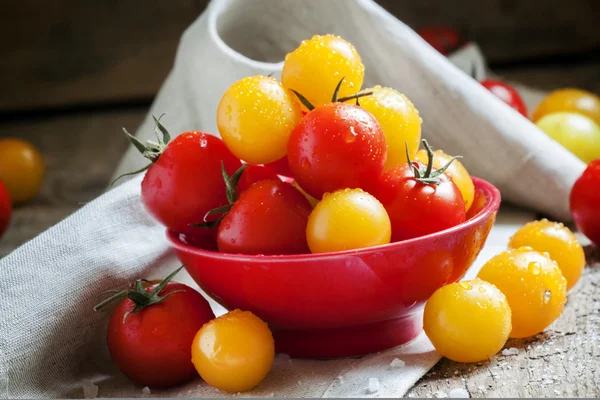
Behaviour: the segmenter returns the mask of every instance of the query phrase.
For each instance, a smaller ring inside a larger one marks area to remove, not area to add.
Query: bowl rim
[[[451,234],[478,224],[498,210],[501,202],[501,195],[499,189],[484,179],[472,177],[475,189],[484,191],[488,200],[483,208],[474,216],[468,220],[462,223],[444,230],[415,238],[386,244],[356,249],[332,252],[303,254],[281,255],[250,255],[231,253],[224,253],[192,246],[183,242],[176,233],[167,229],[166,235],[172,247],[179,251],[195,254],[201,256],[241,262],[284,262],[306,260],[316,261],[321,260],[326,261],[342,256],[353,256],[375,252],[385,251],[391,249],[399,248],[421,242],[425,243],[434,238]]]

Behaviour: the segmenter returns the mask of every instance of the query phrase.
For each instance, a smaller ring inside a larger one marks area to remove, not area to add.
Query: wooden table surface
[[[524,340],[511,340],[507,346],[519,348],[519,355],[504,356],[499,355],[484,363],[474,364],[459,364],[443,359],[407,393],[411,397],[446,396],[453,388],[466,388],[473,397],[560,397],[565,396],[600,397],[600,266],[587,268],[581,281],[571,293],[563,316],[543,334]],[[15,210],[11,227],[0,241],[0,257],[67,216],[105,191],[110,177],[128,143],[121,133],[121,126],[134,131],[146,113],[146,106],[66,113],[10,120],[0,123],[0,137],[6,136],[21,137],[35,144],[42,151],[47,167],[47,174],[42,192],[35,200]],[[546,89],[562,86],[577,86],[600,93],[599,79],[600,61],[567,66],[561,65],[552,67],[531,65],[525,68],[496,71],[510,78]]]

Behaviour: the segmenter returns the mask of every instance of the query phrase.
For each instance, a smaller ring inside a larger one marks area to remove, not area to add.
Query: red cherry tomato
[[[349,188],[364,188],[371,182],[379,177],[383,171],[386,155],[386,144],[384,134],[379,124],[371,114],[361,107],[346,103],[331,103],[313,109],[301,120],[292,133],[288,145],[288,159],[293,175],[303,189],[315,198],[321,198],[324,193]]]
[[[169,143],[170,136],[166,133],[158,144],[149,142],[144,144],[129,136],[139,150],[146,149],[143,153],[152,163],[146,173],[141,185],[141,199],[148,212],[157,220],[171,230],[180,233],[195,235],[214,235],[214,231],[189,225],[203,220],[208,211],[227,203],[226,188],[222,175],[222,163],[228,174],[232,174],[241,166],[241,162],[229,151],[221,139],[206,133],[193,131],[182,133]],[[157,121],[157,126],[163,133],[167,130]]]
[[[208,303],[198,292],[183,284],[168,282],[179,269],[159,285],[152,285],[144,289],[140,281],[136,282],[140,289],[129,289],[118,294],[127,293],[127,297],[119,303],[112,313],[109,322],[107,333],[107,344],[112,359],[122,373],[134,382],[140,385],[158,388],[171,386],[183,383],[198,375],[191,361],[191,346],[195,335],[203,325],[213,319],[214,315]],[[146,306],[137,311],[134,311],[139,298],[152,299],[152,293],[158,288],[158,302]],[[122,297],[116,295],[96,307],[97,310],[112,301]]]
[[[570,198],[570,207],[573,218],[577,228],[597,246],[600,246],[600,158],[590,163],[580,178],[575,183],[571,191]]]
[[[497,97],[504,101],[504,102],[523,115],[528,118],[527,109],[524,101],[518,92],[514,88],[507,84],[503,82],[496,80],[491,79],[487,79],[480,82],[480,83]]]
[[[419,28],[416,32],[426,41],[439,52],[444,55],[448,55],[463,45],[464,40],[459,32],[455,29],[445,26],[426,26]]]
[[[308,217],[312,210],[310,203],[300,192],[288,183],[277,180],[257,182],[241,194],[219,225],[217,236],[218,249],[222,252],[231,253],[254,254],[300,254],[309,252],[306,236],[306,229]]]
[[[392,241],[404,240],[422,236],[443,230],[459,224],[465,221],[465,212],[464,201],[458,188],[449,176],[443,173],[438,175],[439,170],[432,170],[432,177],[430,182],[435,181],[437,183],[427,183],[426,165],[414,162],[414,166],[419,169],[421,178],[417,177],[414,170],[408,163],[397,166],[385,172],[375,185],[372,194],[382,203],[389,215],[392,227]],[[428,165],[433,165],[431,159]]]
[[[11,200],[9,196],[8,192],[5,186],[0,179],[0,239],[8,227],[10,223],[12,212]]]
[[[292,177],[293,175],[291,170],[289,166],[287,155],[286,156],[278,160],[271,163],[265,164],[265,166],[275,172],[276,174],[287,177]]]
[[[268,167],[260,165],[247,165],[243,172],[237,185],[237,190],[238,194],[240,194],[249,188],[253,184],[260,181],[267,180],[279,180],[278,175]]]

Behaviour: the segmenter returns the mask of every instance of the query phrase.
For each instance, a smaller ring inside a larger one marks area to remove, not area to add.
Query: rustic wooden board
[[[146,108],[139,108],[131,110],[109,111],[92,114],[81,114],[56,118],[47,118],[0,125],[0,137],[7,136],[19,137],[31,142],[42,152],[46,166],[46,177],[41,193],[32,201],[14,210],[11,225],[5,235],[0,241],[0,257],[66,217],[86,203],[103,193],[107,186],[109,180],[128,143],[121,130],[123,126],[135,131],[145,114]]]
[[[0,36],[4,38],[0,78],[0,111],[63,106],[86,103],[130,102],[152,98],[170,69],[181,33],[203,10],[209,0],[131,0],[125,1],[81,0],[5,0],[0,18]],[[514,0],[454,1],[437,0],[424,2],[412,1],[378,0],[385,8],[413,27],[434,23],[446,23],[461,29],[480,44],[490,62],[519,60],[527,58],[581,52],[600,47],[600,31],[597,27],[597,19],[600,14],[600,2],[585,0],[538,0],[518,1]]]

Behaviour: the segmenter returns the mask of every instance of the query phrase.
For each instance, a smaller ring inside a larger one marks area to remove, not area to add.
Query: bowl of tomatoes
[[[500,194],[492,184],[471,176],[460,161],[439,149],[435,151],[421,135],[422,118],[414,104],[401,92],[377,85],[363,90],[364,67],[356,49],[340,37],[325,34],[305,41],[285,58],[281,79],[262,75],[250,76],[233,83],[222,96],[216,112],[219,137],[199,131],[182,132],[174,138],[156,117],[157,142],[142,142],[127,134],[138,150],[150,161],[141,184],[141,199],[147,211],[166,228],[169,241],[190,274],[203,290],[226,308],[248,310],[267,322],[273,331],[277,350],[298,357],[336,357],[357,356],[407,343],[422,330],[421,306],[436,289],[463,276],[485,243],[500,203]]]
[[[212,250],[212,243],[206,243],[207,249],[202,248],[202,243],[189,244],[176,233],[169,231],[168,237],[177,255],[191,276],[207,294],[228,309],[242,309],[251,311],[268,323],[273,331],[277,350],[295,357],[323,358],[357,356],[387,349],[410,341],[420,333],[422,328],[421,310],[425,301],[439,288],[462,277],[482,249],[494,221],[500,202],[500,192],[492,185],[481,179],[473,178],[475,186],[475,200],[466,221],[449,229],[412,239],[360,249],[312,254],[276,255],[252,255],[223,253]]]

